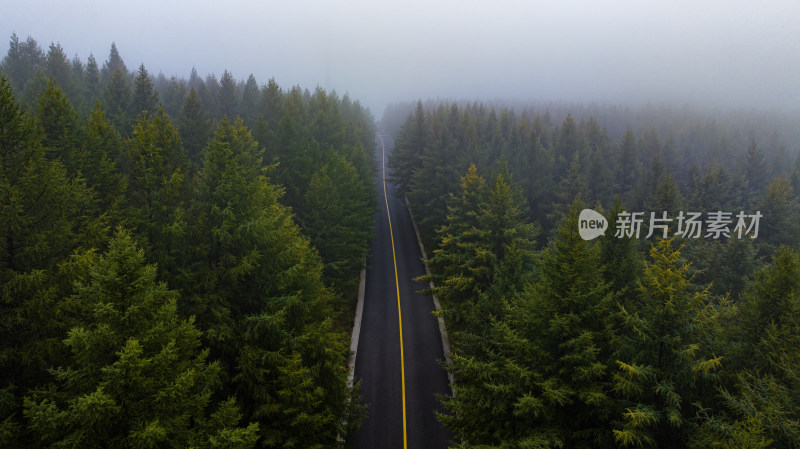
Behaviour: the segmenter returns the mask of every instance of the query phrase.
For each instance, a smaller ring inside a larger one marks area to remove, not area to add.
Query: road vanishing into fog
[[[416,294],[427,286],[413,279],[425,273],[420,250],[409,212],[404,201],[394,196],[394,187],[389,182],[385,171],[387,158],[392,147],[391,137],[379,135],[377,141],[378,185],[379,210],[375,216],[375,234],[367,266],[363,313],[355,366],[355,381],[361,381],[362,402],[367,405],[367,416],[360,429],[349,441],[350,447],[360,449],[389,449],[393,448],[414,449],[445,449],[451,437],[435,417],[434,410],[443,410],[436,396],[450,394],[447,374],[437,361],[444,359],[442,342],[437,319],[432,314],[434,307],[432,297]]]

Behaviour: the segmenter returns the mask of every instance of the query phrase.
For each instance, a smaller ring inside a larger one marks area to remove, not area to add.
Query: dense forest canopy
[[[13,34],[0,67],[0,447],[183,447],[218,448],[343,446],[364,415],[357,386],[348,384],[348,337],[359,280],[373,233],[376,123],[360,102],[324,89],[282,88],[272,78],[262,85],[252,74],[243,80],[230,73],[168,77],[126,63],[114,43],[106,59],[70,57],[59,44],[41,45]],[[440,298],[452,345],[454,395],[441,398],[446,410],[437,416],[454,435],[453,447],[520,448],[598,447],[791,448],[800,446],[800,137],[796,116],[778,111],[721,111],[656,106],[636,108],[600,105],[420,101],[388,107],[379,128],[395,142],[389,160],[392,184],[409,202],[428,254],[430,292]],[[580,216],[588,208],[609,224],[604,236],[582,239]],[[706,227],[696,235],[677,235],[677,217],[699,213]],[[736,235],[736,215],[760,217],[759,228]],[[640,235],[617,233],[634,212],[644,216]],[[709,232],[709,221],[729,213],[728,232]]]
[[[272,80],[260,85],[252,75],[240,82],[229,72],[201,79],[194,70],[187,79],[151,75],[143,63],[131,72],[113,43],[106,61],[70,59],[58,43],[43,50],[34,39],[13,37],[0,67],[0,375],[0,445],[4,447],[331,447],[359,426],[358,386],[348,385],[348,336],[359,277],[372,233],[374,125],[370,113],[356,101],[322,90],[282,89]]]
[[[454,434],[457,447],[698,447],[797,447],[799,441],[800,294],[800,159],[796,141],[786,140],[768,120],[753,122],[684,119],[665,109],[665,116],[645,112],[644,131],[637,135],[630,126],[615,137],[602,123],[613,122],[620,116],[614,108],[596,108],[597,115],[577,119],[571,114],[555,122],[549,110],[498,108],[477,103],[417,103],[402,123],[390,114],[384,117],[384,128],[397,130],[390,164],[399,194],[407,196],[429,254],[431,292],[440,298],[452,345],[454,396],[443,398],[447,411],[438,417]],[[644,220],[641,234],[619,232],[636,212],[643,217],[675,217],[689,211],[700,213],[703,230],[676,237],[678,222]],[[606,234],[592,241],[581,237],[579,219],[585,209],[595,209],[609,223]],[[751,219],[739,233],[734,216],[761,218],[757,236]],[[769,136],[764,144],[754,136]]]

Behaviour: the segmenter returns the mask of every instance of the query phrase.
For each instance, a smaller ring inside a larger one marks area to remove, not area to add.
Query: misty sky
[[[143,0],[124,2],[87,0],[81,1],[0,0],[0,39],[6,38],[1,52],[7,51],[7,39],[15,31],[23,40],[30,34],[45,49],[52,42],[59,42],[71,57],[77,53],[84,62],[91,52],[102,64],[113,40],[131,71],[143,62],[150,72],[187,78],[193,65],[201,76],[230,70],[238,80],[253,73],[262,85],[272,76],[283,88],[297,84],[312,89],[318,85],[358,99],[379,117],[387,102],[434,98],[461,99],[501,99],[634,104],[645,102],[696,103],[742,107],[797,109],[800,104],[800,2],[793,0],[759,2],[732,0],[658,1],[633,0],[613,1],[409,0],[389,2],[359,0],[219,1],[178,2]]]

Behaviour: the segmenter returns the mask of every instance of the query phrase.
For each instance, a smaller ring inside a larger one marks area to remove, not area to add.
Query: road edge
[[[450,345],[449,338],[444,320],[440,313],[441,311],[441,306],[439,301],[435,294],[431,293],[435,309],[437,313],[437,318],[445,360],[448,366],[452,366],[453,362],[450,353]],[[427,262],[428,258],[424,247],[421,240],[420,234],[407,197],[404,197],[405,203],[408,210],[422,256],[422,261],[425,268],[426,275],[430,278],[430,271]],[[448,377],[452,395],[455,396],[454,378],[451,370],[447,370]],[[434,287],[434,282],[428,281],[432,290]]]
[[[366,262],[360,273],[360,280],[358,294],[358,299],[355,314],[353,329],[351,333],[350,351],[350,355],[348,359],[348,366],[349,370],[348,379],[348,384],[351,388],[353,386],[354,374],[357,352],[358,345],[360,334],[363,311],[363,307],[365,292],[366,266]]]

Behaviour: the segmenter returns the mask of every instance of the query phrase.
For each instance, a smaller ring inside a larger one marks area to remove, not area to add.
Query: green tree
[[[2,69],[8,78],[8,81],[17,92],[21,92],[27,82],[34,77],[37,70],[44,62],[44,54],[41,48],[35,40],[30,36],[22,43],[16,33],[12,33],[10,40],[9,49],[2,61]]]
[[[168,270],[174,267],[173,258],[181,244],[181,237],[185,234],[186,219],[185,214],[187,186],[185,159],[181,142],[177,132],[162,106],[155,114],[142,114],[126,144],[124,159],[128,180],[127,202],[135,231],[145,238],[144,246],[161,270]]]
[[[220,366],[207,361],[208,351],[200,348],[200,333],[190,320],[179,320],[177,313],[177,294],[156,281],[156,267],[145,263],[143,251],[136,247],[128,233],[119,230],[103,257],[91,252],[82,257],[86,277],[78,282],[76,294],[70,300],[87,313],[68,333],[64,342],[71,352],[69,363],[49,371],[57,381],[56,390],[41,390],[26,400],[25,414],[31,428],[43,443],[52,447],[122,448],[133,447],[166,447],[247,448],[255,446],[258,424],[239,427],[240,415],[232,399],[211,407],[211,395],[219,386]]]
[[[184,289],[192,295],[189,312],[196,316],[215,357],[222,361],[230,380],[229,391],[236,394],[247,419],[261,422],[263,443],[269,447],[333,445],[338,435],[347,435],[359,408],[355,390],[347,386],[346,358],[348,351],[344,336],[333,329],[332,297],[321,281],[322,266],[318,256],[293,222],[290,210],[278,202],[282,190],[268,182],[261,164],[262,151],[239,119],[234,125],[223,119],[210,143],[203,168],[198,175],[198,189],[193,211],[196,218],[191,235],[189,251],[192,262],[185,274]]]
[[[236,81],[233,77],[232,73],[225,70],[220,80],[219,87],[219,106],[222,117],[226,117],[230,120],[235,120],[238,114],[239,101],[237,97],[237,90]]]
[[[246,126],[251,129],[255,127],[259,112],[258,107],[260,99],[260,91],[254,75],[251,72],[246,81],[242,93],[241,101],[239,105],[239,114],[243,119]]]
[[[277,150],[275,154],[279,167],[274,176],[275,180],[286,188],[284,202],[296,210],[302,207],[303,192],[309,181],[314,170],[314,155],[318,153],[317,148],[318,144],[312,139],[306,118],[306,108],[300,88],[296,87],[289,92],[285,100],[283,114],[279,122],[277,132]]]
[[[715,306],[708,299],[708,290],[695,291],[687,274],[688,265],[680,260],[680,250],[672,247],[674,240],[661,240],[650,251],[651,261],[646,263],[638,288],[638,300],[621,304],[622,325],[615,342],[616,369],[613,375],[613,389],[617,396],[617,403],[624,410],[613,431],[615,440],[622,446],[645,447],[655,445],[662,447],[687,447],[693,440],[698,424],[691,409],[714,400],[713,392],[718,384],[716,371],[721,365],[722,355],[712,353],[707,333],[715,317]]]
[[[84,73],[84,85],[87,105],[93,105],[101,98],[100,77],[100,72],[98,64],[94,56],[91,53],[88,58]]]
[[[101,77],[104,85],[109,83],[114,74],[118,70],[127,76],[129,72],[114,42],[112,42],[108,58],[104,63],[101,72]]]
[[[392,170],[391,175],[392,182],[396,185],[397,194],[402,196],[408,194],[412,177],[422,166],[422,158],[428,134],[425,114],[422,103],[418,101],[413,117],[409,117],[399,132],[389,160],[389,166]]]
[[[156,112],[159,104],[158,94],[155,92],[153,83],[143,63],[141,64],[134,82],[133,92],[130,104],[130,116],[135,118],[144,112],[152,114]]]
[[[185,100],[177,121],[180,134],[188,161],[192,170],[195,171],[199,168],[203,159],[203,151],[208,141],[211,130],[211,122],[204,109],[200,98],[194,88],[192,88]]]
[[[312,175],[305,197],[304,213],[299,218],[304,233],[318,250],[324,266],[324,278],[334,289],[348,299],[356,296],[358,285],[358,274],[364,263],[372,236],[373,207],[371,207],[371,198],[366,187],[361,181],[355,167],[340,156],[334,153],[329,156],[328,162]]]
[[[602,277],[599,247],[580,238],[577,232],[577,217],[582,205],[576,202],[553,243],[542,254],[538,262],[539,279],[520,294],[508,297],[506,307],[494,315],[484,315],[483,329],[477,328],[458,345],[454,357],[455,397],[444,401],[450,414],[442,417],[445,424],[469,446],[502,447],[606,447],[612,437],[607,429],[613,414],[613,404],[610,398],[608,359],[611,355],[609,320],[613,297]]]
[[[46,159],[39,128],[17,103],[6,79],[0,79],[0,243],[0,355],[0,443],[10,439],[19,431],[20,397],[27,389],[44,383],[44,370],[63,359],[63,347],[60,342],[60,333],[64,332],[69,320],[62,312],[66,305],[57,300],[62,286],[54,276],[55,267],[74,251],[97,244],[104,234],[103,226],[87,214],[92,199],[80,182],[69,179],[62,163]]]
[[[105,87],[103,98],[103,104],[106,111],[111,122],[121,134],[125,135],[129,132],[131,124],[131,119],[129,115],[129,110],[131,103],[131,93],[128,78],[128,74],[118,67],[115,71],[111,73]]]
[[[119,134],[105,118],[105,113],[98,102],[96,108],[92,110],[86,123],[81,152],[85,157],[81,170],[87,184],[92,190],[99,212],[106,215],[111,224],[118,224],[123,221],[124,207],[128,181],[120,169],[120,162],[122,157],[123,141]]]
[[[51,158],[58,159],[63,163],[70,177],[80,176],[86,162],[86,156],[82,150],[82,142],[84,138],[84,129],[77,113],[55,81],[51,78],[47,88],[39,99],[37,111],[37,117],[44,131],[42,143],[48,148]]]

